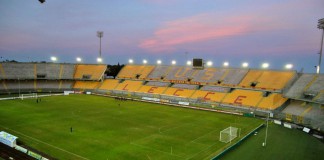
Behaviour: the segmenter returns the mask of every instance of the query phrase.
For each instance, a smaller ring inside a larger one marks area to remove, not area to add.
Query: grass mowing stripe
[[[67,153],[82,159],[89,160],[89,159],[74,153],[68,151],[63,149],[50,144],[42,141],[30,136],[24,134],[20,132],[14,130],[7,127],[5,127],[1,125],[0,125],[1,127],[16,133],[23,136],[33,140],[47,145],[51,147]]]

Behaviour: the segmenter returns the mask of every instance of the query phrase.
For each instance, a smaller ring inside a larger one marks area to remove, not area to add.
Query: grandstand
[[[324,102],[324,94],[323,96],[324,88],[324,75],[304,74],[302,74],[289,89],[285,94],[285,96],[286,96],[293,99],[308,101],[313,102],[311,101],[317,102],[323,104]]]
[[[223,101],[223,103],[235,106],[256,107],[259,104],[262,98],[262,92],[258,91],[247,90],[243,90],[237,89],[232,92],[227,94]]]
[[[142,79],[142,80],[146,79],[149,73],[153,70],[155,66],[147,65],[128,65],[124,66],[117,76],[117,78],[122,79]]]
[[[74,79],[91,80],[101,80],[103,76],[105,71],[106,71],[106,65],[84,65],[78,64],[80,65],[76,65],[76,67],[74,75]]]
[[[217,92],[207,91],[199,90],[195,92],[190,98],[198,100],[209,101],[217,102],[221,102],[224,97],[225,97],[226,93]]]
[[[115,89],[116,90],[131,91],[136,91],[142,86],[143,82],[144,81],[136,81],[130,80],[126,80],[124,81],[118,85]]]
[[[321,114],[324,102],[324,76],[313,74],[299,74],[295,71],[265,70],[232,68],[215,68],[211,67],[200,70],[196,70],[191,67],[186,66],[146,65],[127,65],[120,71],[115,79],[104,79],[105,65],[81,64],[32,63],[13,63],[5,62],[0,64],[0,93],[31,92],[61,92],[65,90],[90,91],[106,94],[125,94],[126,96],[149,97],[159,97],[173,102],[180,101],[187,101],[195,105],[200,105],[200,103],[221,107],[239,109],[246,109],[242,112],[259,110],[257,111],[264,112],[270,111],[277,114],[280,120],[287,117],[278,115],[285,114],[300,116],[300,113],[294,113],[290,111],[295,107],[298,112],[298,105],[292,105],[297,101],[320,105],[311,111],[318,109]],[[302,116],[315,121],[313,117],[305,115]],[[295,118],[293,122],[302,123]]]
[[[246,88],[253,88],[265,90],[273,90],[273,91],[285,89],[283,88],[288,85],[288,83],[292,81],[296,76],[296,72],[294,71],[276,71],[258,70],[249,70],[245,77],[244,78],[239,85],[240,86]]]
[[[119,80],[113,79],[106,79],[106,81],[105,79],[99,88],[101,90],[112,90],[117,87],[118,83],[119,85]]]

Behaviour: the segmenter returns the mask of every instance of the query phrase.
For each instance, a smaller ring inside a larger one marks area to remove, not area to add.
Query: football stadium
[[[242,1],[207,0],[139,0],[135,1],[39,0],[26,1],[18,0],[0,1],[0,160],[260,160],[324,160],[324,78],[322,60],[324,33],[324,0]]]
[[[277,158],[292,159],[316,159],[323,156],[324,98],[323,86],[324,74],[300,74],[293,70],[273,70],[230,68],[223,68],[196,66],[141,65],[129,64],[123,67],[115,79],[108,79],[103,76],[108,66],[101,64],[32,63],[18,63],[4,62],[0,64],[1,76],[1,90],[2,97],[0,102],[1,130],[13,138],[14,142],[11,150],[5,149],[0,153],[4,156],[19,152],[37,159],[110,159],[252,159],[256,158],[269,159]],[[201,59],[194,59],[194,64],[201,64]],[[247,149],[249,154],[241,154]]]

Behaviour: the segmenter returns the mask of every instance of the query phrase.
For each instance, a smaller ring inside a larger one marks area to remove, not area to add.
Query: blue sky
[[[127,63],[129,58],[134,59],[135,63],[141,63],[143,59],[147,59],[150,64],[155,64],[157,59],[161,59],[163,64],[170,64],[172,60],[176,60],[178,65],[184,65],[187,59],[200,58],[213,61],[214,67],[221,66],[224,61],[228,61],[232,67],[240,67],[242,62],[247,61],[252,68],[259,68],[262,62],[269,62],[271,69],[282,69],[286,63],[294,63],[294,69],[298,71],[303,67],[305,72],[315,72],[315,66],[318,62],[320,46],[321,30],[317,29],[317,20],[324,17],[324,0],[244,0],[240,1],[228,0],[105,0],[90,1],[86,0],[47,0],[43,5],[36,0],[0,0],[0,54],[2,60],[11,59],[22,61],[50,61],[50,56],[56,56],[59,62],[75,62],[75,57],[81,57],[84,63],[95,63],[99,53],[99,39],[96,35],[97,30],[104,31],[104,36],[102,40],[102,52],[104,63],[108,64]]]

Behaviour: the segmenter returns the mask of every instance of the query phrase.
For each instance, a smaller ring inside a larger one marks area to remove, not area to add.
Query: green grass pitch
[[[59,159],[109,159],[113,160],[132,159],[146,159],[150,160],[161,159],[210,159],[230,144],[219,142],[219,131],[230,126],[241,128],[242,137],[265,121],[257,119],[230,115],[155,104],[132,101],[117,101],[111,98],[88,95],[71,95],[69,96],[59,96],[45,97],[37,104],[35,99],[0,101],[0,130],[6,131],[19,137],[19,140],[36,149]],[[323,143],[300,131],[287,129],[270,123],[267,147],[260,146],[264,140],[265,129],[261,129],[258,134],[249,138],[238,147],[221,158],[226,160],[245,159],[322,159],[324,155]],[[73,127],[73,133],[70,132],[70,127]]]
[[[132,101],[117,101],[111,98],[88,95],[71,95],[69,96],[60,96],[44,97],[40,103],[36,103],[35,99],[0,101],[0,130],[4,130],[19,137],[19,140],[36,149],[59,159],[209,159],[223,148],[226,144],[219,141],[219,132],[225,128],[232,126],[240,128],[242,137],[262,123],[261,120],[256,119],[223,114],[148,103]],[[70,132],[70,127],[73,127],[73,133]]]

